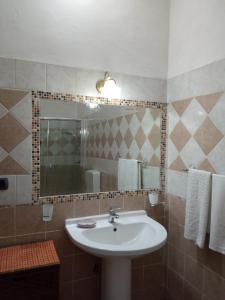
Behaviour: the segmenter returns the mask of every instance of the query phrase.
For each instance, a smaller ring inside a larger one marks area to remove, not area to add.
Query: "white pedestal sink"
[[[107,214],[82,218],[66,219],[66,229],[73,243],[82,249],[92,254],[103,258],[102,279],[102,296],[101,300],[131,300],[131,259],[135,257],[155,251],[162,247],[166,243],[167,233],[164,227],[154,220],[148,217],[145,211],[141,210],[140,211],[124,212],[119,214],[120,216],[114,224],[109,223]],[[91,229],[84,229],[77,227],[77,223],[81,220],[90,219],[90,218],[96,221],[96,227]]]

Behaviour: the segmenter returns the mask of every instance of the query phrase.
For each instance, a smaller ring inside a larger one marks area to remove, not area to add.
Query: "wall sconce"
[[[105,75],[104,79],[97,81],[96,86],[96,88],[99,94],[101,94],[101,96],[108,98],[120,98],[121,94],[121,90],[116,84],[115,80],[112,78],[111,77],[107,71],[105,74]]]

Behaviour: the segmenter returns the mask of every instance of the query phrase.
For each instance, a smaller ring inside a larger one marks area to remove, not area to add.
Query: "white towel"
[[[100,192],[100,172],[97,170],[88,170],[86,171],[85,172],[85,178],[86,192],[89,193],[95,193]]]
[[[211,214],[210,233],[209,248],[218,252],[225,254],[225,176],[219,175],[213,175],[212,182],[212,195]]]
[[[196,245],[197,245],[201,248],[205,247],[204,246],[205,238],[207,230],[208,219],[209,213],[209,209],[211,194],[211,173],[209,172],[191,169],[190,169],[188,173],[187,194],[186,201],[185,224],[185,229],[184,234],[185,238],[195,241]]]
[[[158,167],[146,166],[148,167],[143,167],[142,171],[143,185],[143,189],[148,189],[155,188],[155,189],[160,187],[160,168]]]
[[[118,164],[118,190],[122,191],[127,190],[136,190],[141,188],[141,164],[138,160],[130,159],[119,159]]]

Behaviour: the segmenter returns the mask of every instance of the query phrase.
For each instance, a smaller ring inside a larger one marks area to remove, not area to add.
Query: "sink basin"
[[[167,233],[163,226],[154,220],[148,217],[145,211],[141,210],[142,211],[123,212],[113,225],[108,222],[108,214],[104,215],[99,215],[90,217],[70,219],[66,220],[66,229],[73,243],[84,250],[94,255],[102,257],[111,256],[134,257],[152,252],[160,248],[166,243]],[[91,229],[82,229],[77,227],[77,223],[81,220],[90,219],[90,218],[96,221],[96,227]]]
[[[119,214],[119,219],[116,219],[116,222],[112,224],[108,222],[108,214],[93,216],[82,218],[67,219],[65,226],[70,238],[73,243],[82,249],[92,254],[103,258],[102,265],[102,282],[101,287],[102,291],[102,295],[101,299],[106,300],[131,300],[131,258],[150,253],[159,249],[166,243],[167,233],[163,226],[148,216],[145,211],[141,210],[140,211],[124,212]],[[91,229],[81,228],[77,227],[78,221],[92,218],[96,223],[96,227]]]

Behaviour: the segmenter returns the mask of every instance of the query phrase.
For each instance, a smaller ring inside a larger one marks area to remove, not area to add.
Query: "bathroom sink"
[[[167,233],[164,227],[160,224],[147,216],[146,212],[142,210],[139,211],[125,212],[119,214],[119,218],[113,223],[108,222],[109,214],[81,218],[67,219],[65,227],[70,238],[73,243],[82,249],[96,256],[102,257],[102,268],[101,299],[108,300],[131,300],[131,259],[157,250],[163,246],[166,242],[167,237]],[[91,229],[86,229],[77,227],[78,221],[91,219],[90,218],[96,222],[96,227]]]
[[[146,211],[140,211],[124,212],[119,214],[119,217],[114,224],[108,223],[108,214],[81,218],[70,219],[66,220],[66,229],[73,243],[84,250],[94,255],[102,257],[111,256],[134,257],[152,252],[160,248],[166,243],[167,233],[164,227],[160,224],[147,216]],[[91,229],[82,229],[77,227],[77,223],[81,220],[90,219],[91,217],[96,223],[96,227]]]

